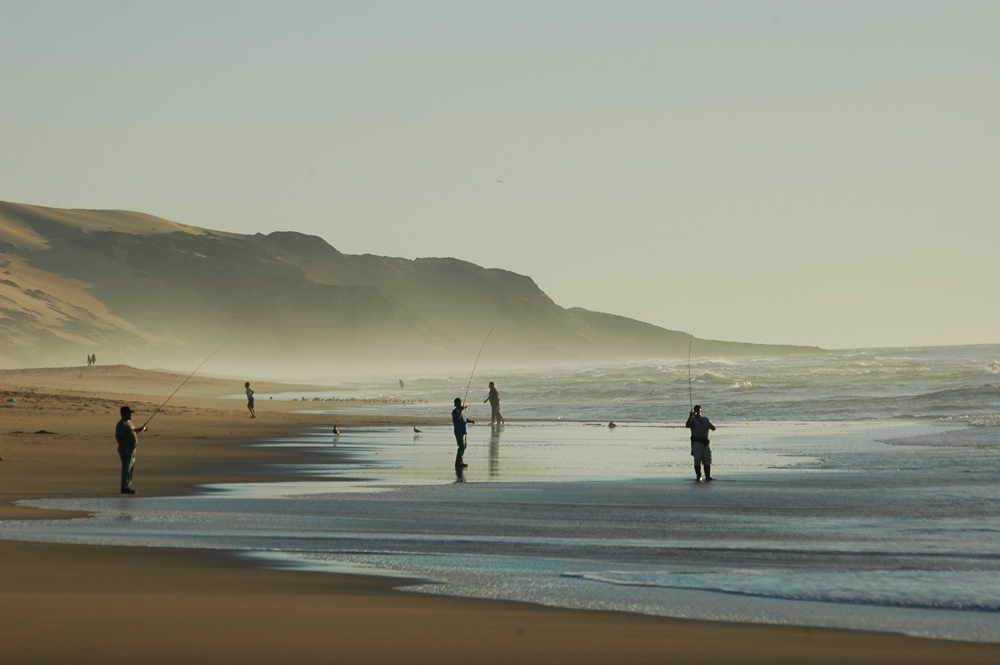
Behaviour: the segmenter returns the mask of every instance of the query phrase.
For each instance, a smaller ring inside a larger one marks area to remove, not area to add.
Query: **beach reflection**
[[[489,478],[493,479],[499,476],[500,459],[499,455],[500,433],[502,426],[493,426],[491,429],[491,436],[489,444]]]

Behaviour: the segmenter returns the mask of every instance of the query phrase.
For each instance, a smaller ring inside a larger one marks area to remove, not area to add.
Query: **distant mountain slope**
[[[687,353],[688,335],[617,316],[557,306],[529,277],[449,258],[406,259],[341,253],[318,237],[287,231],[247,236],[190,227],[143,214],[118,211],[75,211],[0,202],[0,357],[7,366],[74,363],[93,351],[113,362],[178,364],[178,358],[193,357],[221,345],[220,361],[233,367],[251,363],[289,369],[304,364],[318,374],[327,366],[355,370],[408,363],[425,366],[464,365],[492,327],[489,361],[502,364],[680,356]],[[696,341],[699,354],[735,355],[810,352],[816,348]]]

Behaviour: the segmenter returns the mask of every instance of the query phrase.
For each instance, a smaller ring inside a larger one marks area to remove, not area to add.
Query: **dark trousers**
[[[119,448],[118,452],[119,454],[122,466],[121,475],[121,489],[131,489],[132,479],[135,462],[135,449],[125,449]]]
[[[456,433],[457,444],[458,448],[457,447],[456,465],[462,464],[464,453],[467,447],[467,433]]]

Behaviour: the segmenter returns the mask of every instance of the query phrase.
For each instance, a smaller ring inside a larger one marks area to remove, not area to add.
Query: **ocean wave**
[[[1000,579],[995,570],[949,571],[875,571],[830,573],[816,572],[778,572],[762,570],[732,570],[721,573],[603,571],[597,572],[568,572],[563,576],[616,585],[692,590],[786,600],[923,608],[970,610],[995,612],[1000,610]]]
[[[710,372],[705,372],[705,373],[698,375],[694,380],[701,383],[722,383],[727,385],[732,383],[732,379],[721,375]]]
[[[982,401],[989,401],[995,403],[1000,399],[1000,386],[988,384],[978,386],[964,387],[933,391],[904,398],[915,401],[930,402],[939,404],[959,402]]]
[[[946,419],[994,416],[1000,409],[1000,345],[982,347],[858,350],[797,356],[718,359],[701,358],[692,363],[690,385],[687,359],[664,359],[616,364],[572,365],[534,370],[483,371],[482,378],[497,381],[507,417],[553,418],[559,415],[583,419],[621,420],[626,419],[659,420],[666,414],[684,413],[692,396],[711,411],[713,419],[821,420],[892,419]],[[364,398],[405,398],[419,400],[414,409],[427,404],[445,404],[464,392],[468,376],[428,377],[407,382],[407,392],[396,392],[396,377],[381,384],[367,383],[358,391]],[[477,383],[469,399],[486,389]],[[327,393],[322,398],[338,397]]]

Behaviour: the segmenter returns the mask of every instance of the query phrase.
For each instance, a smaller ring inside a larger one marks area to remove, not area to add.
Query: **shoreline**
[[[761,624],[719,623],[590,610],[572,610],[522,603],[398,592],[399,579],[349,574],[264,569],[226,551],[0,541],[0,562],[8,578],[0,588],[0,622],[8,659],[17,662],[402,662],[664,662],[719,662],[990,663],[1000,661],[1000,645],[927,639],[888,634]],[[321,426],[406,425],[414,419],[266,411],[256,420],[249,419],[242,403],[201,397],[178,399],[158,415],[153,431],[140,435],[135,482],[140,497],[188,495],[200,484],[289,479],[276,465],[308,460],[307,451],[246,446],[250,441]],[[112,433],[118,399],[37,394],[17,404],[25,409],[6,409],[0,449],[0,519],[65,519],[75,514],[10,505],[15,499],[117,496],[118,463]],[[134,399],[140,423],[148,401]]]

